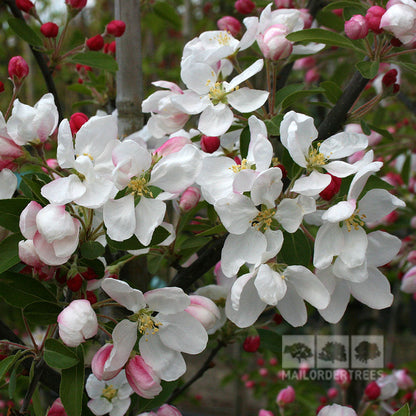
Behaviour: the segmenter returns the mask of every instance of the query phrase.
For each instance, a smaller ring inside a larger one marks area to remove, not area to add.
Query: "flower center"
[[[130,181],[128,185],[128,187],[131,191],[131,193],[142,196],[148,196],[153,197],[152,193],[147,186],[147,179],[142,176],[140,177],[133,177]]]
[[[235,173],[237,173],[241,171],[241,170],[250,169],[251,169],[251,163],[246,160],[248,159],[243,159],[239,165],[234,165],[229,168]]]
[[[226,97],[227,93],[224,88],[222,84],[223,83],[217,82],[211,87],[210,88],[209,93],[209,97],[214,105],[215,105],[221,102],[225,104],[227,103],[227,101]]]
[[[118,390],[113,387],[113,385],[108,385],[103,389],[102,394],[101,396],[105,398],[111,402],[111,400],[115,397],[116,397]]]
[[[221,33],[214,37],[214,38],[220,45],[224,45],[224,46],[228,45],[231,39],[228,33]]]
[[[147,309],[143,309],[139,312],[137,321],[138,323],[138,328],[139,332],[145,336],[146,341],[148,340],[147,336],[150,334],[154,335],[159,331],[159,327],[162,326],[162,323],[155,320],[155,317],[152,316],[153,311]]]
[[[346,219],[345,222],[348,232],[349,232],[353,229],[358,230],[360,226],[364,226],[365,222],[364,224],[363,218],[364,220],[367,216],[365,214],[359,215],[359,209],[357,209],[350,218]]]
[[[266,209],[261,211],[253,220],[252,222],[252,226],[256,227],[258,230],[263,232],[270,228],[272,224],[274,218],[272,217],[276,214],[276,210],[272,208],[268,209]]]
[[[83,155],[89,157],[92,162],[94,160],[92,156],[88,153],[83,153]]]
[[[306,159],[307,163],[307,169],[312,170],[315,168],[319,168],[327,163],[327,159],[326,159],[324,154],[319,152],[319,148],[321,143],[318,143],[316,148],[311,147],[309,151],[309,153]]]

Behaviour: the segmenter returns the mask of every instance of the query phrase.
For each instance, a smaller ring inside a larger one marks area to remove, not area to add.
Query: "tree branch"
[[[58,112],[60,121],[63,119],[63,112],[62,107],[54,81],[50,70],[43,56],[43,54],[38,51],[31,45],[29,46],[33,54],[40,69],[44,79],[49,92],[53,94],[55,102]],[[20,9],[16,5],[15,0],[4,0],[10,9],[13,16],[25,22],[25,20]]]
[[[170,286],[174,286],[179,287],[185,290],[187,289],[221,259],[221,252],[226,236],[226,235],[215,239],[210,242],[200,249],[198,253],[199,255],[198,259],[193,262],[190,266],[179,271],[170,283]]]

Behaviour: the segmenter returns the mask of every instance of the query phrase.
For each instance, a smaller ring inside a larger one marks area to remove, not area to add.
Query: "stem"
[[[218,341],[217,346],[212,350],[210,354],[201,367],[189,381],[179,388],[175,389],[171,395],[165,403],[171,403],[187,389],[196,381],[203,376],[205,372],[209,369],[213,367],[212,361],[218,353],[226,344],[222,341]]]
[[[313,242],[315,242],[315,238],[303,224],[301,224],[300,228],[301,228],[307,237]]]
[[[46,365],[46,364],[42,357],[39,361],[33,361],[34,365],[34,375],[31,381],[19,411],[23,414],[27,412],[29,406],[33,395],[36,389]]]
[[[1,339],[0,344],[3,344],[13,346],[17,348],[27,350],[32,349],[28,347],[20,344],[8,341],[2,340]]]
[[[27,331],[29,335],[34,348],[37,354],[38,352],[39,354],[39,349],[37,344],[34,338],[27,321],[23,313],[23,309],[22,312],[22,317],[26,330]]]

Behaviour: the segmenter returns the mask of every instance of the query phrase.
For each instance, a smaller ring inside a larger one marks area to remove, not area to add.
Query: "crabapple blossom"
[[[59,315],[57,319],[59,330],[59,336],[66,345],[72,347],[76,347],[82,343],[87,339],[95,336],[98,330],[98,324],[96,315],[89,301],[84,299],[73,300]]]
[[[343,406],[337,404],[333,404],[324,407],[320,410],[317,416],[357,416],[357,414],[351,407]]]
[[[68,416],[65,410],[60,398],[58,397],[53,403],[48,412],[46,416]]]
[[[142,335],[139,341],[139,349],[142,358],[162,380],[171,381],[180,377],[186,371],[186,365],[181,353],[198,354],[205,348],[208,338],[206,331],[200,322],[185,311],[190,304],[190,299],[181,289],[173,287],[157,289],[144,293],[131,287],[125,282],[106,277],[102,284],[103,290],[117,302],[134,313],[131,319],[125,319],[118,323],[112,332],[114,346],[104,366],[103,379],[107,378],[107,372],[112,372],[124,366],[128,360],[136,342],[138,333]],[[158,312],[155,316],[152,312]]]
[[[78,246],[78,239],[80,224],[79,220],[72,217],[65,209],[65,205],[48,205],[44,208],[36,202],[32,200],[21,213],[19,225],[23,236],[28,240],[32,240],[34,249],[42,262],[49,265],[60,265],[66,263]]]
[[[11,139],[17,144],[22,146],[32,142],[36,143],[41,142],[45,142],[56,129],[58,122],[58,112],[55,104],[53,95],[49,93],[43,96],[33,107],[22,103],[17,98],[13,104],[12,116],[7,120],[7,131]]]
[[[29,67],[27,63],[22,56],[15,56],[10,59],[10,60],[8,64],[8,73],[10,78],[16,83],[21,83],[22,79],[28,76],[29,72]],[[32,2],[32,6],[34,6],[33,4]]]
[[[5,169],[0,170],[0,200],[3,199],[11,199],[17,187],[18,179],[10,169],[5,168]]]
[[[412,45],[416,39],[416,3],[413,1],[405,1],[398,1],[391,4],[391,5],[381,17],[379,24],[380,29],[390,32],[406,46],[412,46]]]
[[[195,318],[203,325],[206,330],[213,328],[217,321],[220,317],[220,312],[218,308],[212,300],[206,297],[198,295],[191,295],[189,296],[191,304],[184,310]]]
[[[237,36],[241,29],[241,23],[235,18],[231,16],[224,16],[217,21],[217,26],[220,30],[227,31],[233,36]]]
[[[281,390],[280,390],[276,398],[276,402],[279,406],[283,406],[287,404],[292,403],[295,399],[295,391],[292,386],[289,386],[285,388]]]
[[[406,293],[416,293],[416,266],[410,268],[404,275],[401,282],[401,290]]]
[[[164,404],[159,408],[157,412],[157,416],[182,416],[182,413],[174,406],[168,404]]]
[[[312,118],[303,114],[292,111],[286,113],[281,124],[280,129],[282,144],[286,147],[295,163],[306,169],[311,175],[302,177],[296,181],[292,191],[309,196],[314,196],[318,194],[330,184],[331,180],[331,175],[341,178],[346,177],[357,172],[357,167],[346,162],[335,160],[349,156],[354,153],[367,147],[368,141],[367,136],[354,133],[339,133],[332,136],[314,146],[313,141],[318,137],[318,133],[316,129]],[[328,172],[328,174],[320,172],[324,169]]]
[[[127,411],[131,404],[130,395],[134,392],[128,383],[124,370],[120,374],[108,381],[100,381],[92,373],[88,378],[85,387],[87,393],[91,400],[89,400],[87,404],[92,413],[97,416],[103,415],[109,413],[110,416],[123,416]]]

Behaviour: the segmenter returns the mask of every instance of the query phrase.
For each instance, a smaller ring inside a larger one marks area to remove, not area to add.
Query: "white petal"
[[[176,106],[187,114],[198,114],[202,112],[206,107],[212,105],[208,96],[201,97],[198,93],[197,95],[194,91],[189,90],[185,90],[183,94],[172,97],[171,100]]]
[[[323,174],[316,171],[312,171],[310,175],[302,177],[296,181],[292,191],[306,196],[316,196],[322,191],[330,184],[331,180],[331,176],[327,174]]]
[[[401,240],[397,237],[388,233],[381,231],[376,231],[368,234],[368,246],[366,255],[368,264],[372,266],[379,267],[384,265],[391,261],[394,257],[399,251],[401,247]]]
[[[269,95],[269,92],[261,90],[247,88],[243,87],[231,93],[227,96],[228,102],[233,108],[242,113],[246,113],[251,112],[261,107],[266,101]]]
[[[293,285],[298,295],[317,308],[322,309],[328,305],[330,298],[329,292],[323,284],[310,270],[303,266],[288,266],[284,272],[284,276],[288,279],[288,284]]]
[[[345,224],[342,228],[344,239],[344,245],[342,250],[340,254],[340,257],[347,266],[351,268],[357,267],[363,263],[365,259],[368,242],[366,233],[362,227],[358,226],[349,230],[347,228]]]
[[[254,181],[251,191],[251,198],[255,205],[259,205],[263,204],[270,208],[275,207],[275,201],[279,196],[283,188],[283,184],[281,180],[282,176],[282,172],[280,168],[270,168],[259,174]]]
[[[142,244],[146,246],[150,244],[154,231],[163,221],[166,209],[166,205],[163,201],[141,197],[140,201],[135,210],[136,222],[136,228],[134,233]]]
[[[260,299],[264,302],[270,305],[276,305],[278,301],[282,299],[286,295],[287,286],[283,277],[278,273],[274,271],[266,264],[262,264],[258,269],[254,284],[258,292]]]
[[[387,279],[376,267],[369,267],[368,270],[369,274],[368,279],[361,283],[349,283],[351,289],[351,293],[357,300],[373,309],[383,309],[391,306],[393,299],[393,295],[391,294],[389,281]]]
[[[353,174],[357,172],[357,167],[348,163],[341,161],[334,161],[326,164],[324,168],[329,173],[339,178],[343,178]]]
[[[351,182],[349,191],[347,197],[348,200],[353,199],[357,200],[361,193],[369,177],[374,173],[380,170],[382,166],[382,162],[371,162],[358,171],[353,178],[352,182]]]
[[[240,74],[233,78],[232,81],[228,84],[229,90],[233,89],[251,77],[259,72],[263,69],[264,62],[263,59],[259,59],[256,61],[246,69]]]
[[[235,174],[235,178],[234,178],[232,190],[236,193],[242,193],[251,191],[253,184],[255,180],[259,173],[251,169],[243,169]]]
[[[182,80],[188,88],[194,91],[199,94],[203,95],[208,93],[211,87],[216,83],[217,79],[217,75],[212,68],[208,64],[200,62],[193,62],[190,60],[188,60],[189,64],[185,62],[182,66],[181,75]]]
[[[86,192],[86,188],[77,175],[73,174],[66,177],[58,178],[47,184],[42,187],[41,192],[42,196],[49,200],[50,203],[59,205],[63,205],[73,201],[79,198]]]
[[[328,221],[332,223],[337,223],[346,220],[352,216],[356,208],[356,200],[349,200],[347,201],[342,201],[331,207],[323,213],[322,218],[323,220]]]
[[[323,141],[320,146],[319,151],[324,154],[326,159],[340,159],[349,156],[358,151],[363,150],[367,147],[368,143],[368,138],[363,134],[341,132],[334,135]]]
[[[335,260],[333,268],[333,272],[338,278],[343,279],[354,282],[361,282],[365,281],[368,277],[367,261],[365,261],[361,264],[355,267],[349,267],[342,261],[340,257]]]
[[[10,170],[6,168],[0,171],[0,200],[3,199],[8,199],[12,198],[13,195],[16,190],[18,182],[16,175]]]
[[[64,257],[60,257],[56,256],[55,252],[51,243],[50,243],[38,232],[34,235],[33,241],[36,252],[43,263],[54,266],[59,265],[66,263],[70,259],[70,255]]]
[[[334,324],[338,322],[343,316],[349,301],[350,297],[350,291],[348,286],[346,282],[341,279],[336,279],[336,286],[334,290],[331,295],[331,299],[329,305],[324,309],[320,309],[318,310],[321,315],[326,321]]]
[[[219,136],[223,134],[228,130],[232,123],[234,118],[233,113],[226,105],[221,103],[216,105],[210,105],[204,109],[200,116],[198,128],[202,133],[208,136]]]
[[[292,286],[288,285],[286,296],[279,302],[277,306],[281,314],[286,321],[291,325],[295,327],[303,326],[307,320],[307,312],[305,304],[302,298],[300,297]]]
[[[142,337],[139,342],[139,350],[144,360],[158,375],[163,380],[168,381],[172,381],[177,379],[185,373],[186,369],[186,365],[181,353],[165,346],[158,336],[149,336],[146,341],[146,337]]]
[[[92,209],[96,209],[102,207],[110,198],[115,196],[117,190],[115,187],[113,182],[100,176],[96,176],[90,180],[88,179],[82,183],[85,187],[85,193],[80,197],[75,199],[74,202],[81,206]]]
[[[163,324],[159,329],[158,335],[165,346],[176,351],[183,352],[190,354],[197,354],[201,352],[205,349],[208,340],[208,336],[205,329],[199,321],[188,313],[184,311],[176,314],[158,314],[156,318]]]
[[[93,414],[98,416],[100,415],[104,415],[109,412],[110,412],[113,407],[113,405],[106,399],[102,397],[100,397],[95,399],[89,400],[87,404],[89,408]]]
[[[114,408],[110,411],[109,416],[124,416],[130,407],[131,401],[130,397],[123,399],[113,399],[112,403]]]
[[[399,207],[404,207],[405,203],[398,198],[393,195],[386,190],[382,189],[372,189],[363,197],[359,203],[360,215],[365,215],[365,221],[370,223],[375,222],[380,220],[394,210]]]
[[[134,196],[130,194],[122,198],[115,200],[110,200],[103,206],[103,217],[105,225],[107,229],[107,233],[110,238],[117,241],[125,241],[133,235],[136,225],[134,202]]]
[[[221,267],[225,275],[229,277],[235,275],[244,263],[256,264],[260,262],[263,253],[266,251],[267,245],[266,237],[260,232],[250,227],[244,234],[236,235],[231,234],[227,236],[225,243],[222,250]]]
[[[321,269],[325,269],[331,264],[333,257],[339,255],[343,247],[343,234],[341,228],[336,224],[326,223],[320,227],[317,233],[315,241],[314,252],[314,256],[313,263],[316,268]]]
[[[61,168],[73,168],[75,159],[74,152],[73,138],[68,119],[63,119],[59,126],[58,133],[57,159],[58,163]]]
[[[105,278],[102,282],[101,286],[104,291],[113,299],[118,303],[126,308],[131,311],[136,313],[147,305],[143,294],[140,290],[132,288],[125,282],[121,280],[110,278]]]
[[[285,198],[279,203],[275,217],[281,224],[286,231],[290,233],[294,233],[299,227],[302,222],[303,218],[303,211],[295,199],[291,199]]]
[[[182,289],[177,287],[167,287],[163,288],[152,290],[145,293],[144,296],[146,302],[151,310],[160,312],[166,314],[172,314],[184,311],[190,304],[190,300],[188,295],[186,295]]]
[[[261,263],[266,263],[270,259],[276,256],[279,252],[283,244],[284,239],[283,234],[281,230],[275,230],[267,229],[264,234],[266,238],[267,242],[267,246],[266,251],[263,252],[261,260]]]

